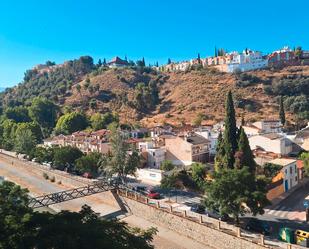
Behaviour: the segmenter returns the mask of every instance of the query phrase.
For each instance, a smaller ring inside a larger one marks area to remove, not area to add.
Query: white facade
[[[143,181],[141,182],[156,183],[160,183],[163,177],[163,171],[156,169],[142,168],[144,169],[137,169],[136,173],[137,177],[137,179]]]
[[[234,73],[232,72],[238,71],[238,70],[242,72],[247,71],[254,70],[267,67],[268,65],[268,60],[263,58],[261,53],[257,51],[252,51],[248,49],[247,49],[242,52],[243,53],[233,52],[228,54],[232,56],[232,60],[228,63],[227,64],[227,72]]]
[[[268,152],[272,152],[281,155],[288,155],[291,151],[292,153],[292,142],[287,138],[281,135],[277,134],[269,133],[271,134],[258,135],[252,136],[248,138],[251,149],[251,150],[260,149],[261,149]]]
[[[215,131],[216,130],[206,129],[200,129],[202,130],[195,131],[195,133],[205,138],[210,141],[209,148],[209,152],[211,155],[215,155],[216,153],[216,149],[218,141],[219,132]]]
[[[280,121],[281,120],[262,120],[253,123],[254,126],[261,130],[261,133],[281,133],[282,131],[282,125]]]
[[[252,126],[242,126],[242,127],[244,130],[248,138],[249,137],[256,135],[259,135],[261,132],[261,130],[256,127]]]
[[[138,144],[139,150],[140,151],[146,153],[147,163],[147,167],[156,169],[160,169],[160,167],[162,163],[165,159],[165,149],[163,148],[154,147],[153,142],[141,142]]]
[[[282,166],[283,167],[281,171],[283,176],[283,180],[284,190],[285,192],[289,190],[291,188],[297,185],[299,180],[298,178],[296,160],[292,159],[278,158],[268,162],[270,163]]]

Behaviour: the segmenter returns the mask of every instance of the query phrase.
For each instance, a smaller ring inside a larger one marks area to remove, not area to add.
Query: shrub
[[[48,174],[44,172],[43,175],[44,179],[48,180],[49,178]]]
[[[53,175],[50,179],[51,182],[55,182],[55,180],[56,180],[54,176]]]

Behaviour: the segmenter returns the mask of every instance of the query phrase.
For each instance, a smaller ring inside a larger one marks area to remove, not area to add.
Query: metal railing
[[[116,186],[107,182],[103,181],[100,181],[100,182],[90,185],[83,187],[81,187],[64,191],[54,193],[45,195],[30,199],[29,206],[30,207],[35,209],[36,208],[44,207],[63,202],[68,201],[75,199],[80,198],[99,193],[112,190],[116,188]]]

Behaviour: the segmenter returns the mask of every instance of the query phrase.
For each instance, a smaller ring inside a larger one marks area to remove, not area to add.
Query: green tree
[[[17,128],[17,125],[15,121],[10,119],[7,119],[2,122],[3,134],[2,147],[7,150],[12,150],[14,146],[15,136],[15,132]]]
[[[75,161],[81,157],[83,156],[83,154],[78,148],[69,146],[65,146],[63,147],[59,147],[55,148],[54,152],[53,161],[53,167],[57,168],[55,169],[63,170],[66,168],[72,169],[75,165]]]
[[[215,165],[215,170],[218,171],[223,168],[224,168],[224,163],[225,153],[224,142],[222,134],[221,130],[218,136],[218,140],[216,148]]]
[[[80,94],[81,94],[81,88],[80,84],[77,84],[76,87],[77,92]]]
[[[168,58],[167,64],[171,64],[172,62],[170,58]]]
[[[206,166],[200,163],[194,163],[191,165],[192,177],[192,178],[197,185],[201,190],[204,190],[206,183],[205,179],[207,171]]]
[[[30,248],[33,232],[34,234],[34,227],[31,226],[31,219],[33,214],[32,209],[28,207],[29,200],[27,195],[28,191],[10,182],[4,181],[0,186],[0,248],[7,249],[15,249]]]
[[[111,131],[110,139],[111,147],[111,153],[103,157],[101,170],[106,174],[109,175],[117,174],[120,179],[126,184],[126,179],[127,175],[134,175],[137,169],[140,165],[140,158],[138,153],[135,148],[130,148],[129,144],[125,142],[125,137],[117,127],[114,125],[110,127]]]
[[[16,127],[16,133],[19,130],[21,130],[21,134],[23,130],[27,130],[27,129],[31,130],[32,133],[35,139],[35,141],[37,144],[42,142],[43,136],[41,129],[38,123],[36,122],[28,122],[24,123],[18,123]]]
[[[226,214],[231,215],[239,223],[239,216],[249,213],[255,215],[264,213],[263,208],[270,203],[269,202],[266,197],[267,190],[266,189],[266,182],[262,179],[255,179],[254,175],[249,172],[248,167],[244,167],[241,169],[225,169],[215,172],[213,181],[208,184],[206,191],[207,198],[205,200],[205,205],[210,208],[214,208],[219,210],[221,214]]]
[[[237,131],[235,113],[232,94],[230,90],[227,95],[227,97],[225,105],[226,114],[225,119],[225,127],[223,135],[223,139],[222,143],[223,143],[224,150],[220,149],[219,154],[215,155],[218,159],[215,160],[219,163],[217,163],[217,166],[222,167],[232,168],[234,167],[235,159],[234,155],[237,149]]]
[[[45,128],[50,129],[54,127],[56,122],[57,116],[58,106],[56,105],[51,101],[45,98],[39,97],[37,97],[32,100],[31,106],[29,108],[29,114],[32,120],[36,121],[41,127],[43,129]],[[45,134],[48,135],[50,134]]]
[[[270,163],[265,163],[263,166],[264,175],[268,178],[270,178],[270,180],[274,177],[281,171],[282,167],[281,165],[278,165]]]
[[[88,122],[87,118],[83,113],[77,112],[71,112],[73,113],[68,113],[61,116],[58,120],[56,125],[55,130],[57,134],[63,133],[64,134],[70,134],[76,131],[79,131],[84,129],[88,126]]]
[[[251,150],[247,136],[243,128],[241,128],[240,131],[239,139],[238,144],[238,150],[235,155],[236,161],[235,159],[235,164],[236,168],[241,168],[245,166],[249,167],[251,173],[252,172],[254,174],[256,170],[256,162],[255,162],[253,154]]]
[[[100,164],[102,160],[102,154],[101,154],[97,152],[92,152],[88,154],[81,157],[76,160],[76,167],[75,167],[79,172],[84,173],[91,173],[92,176],[98,176]]]
[[[300,155],[300,159],[303,160],[305,173],[306,176],[309,177],[309,152],[304,152]]]
[[[37,143],[34,135],[31,130],[32,129],[21,127],[23,128],[18,127],[16,131],[15,138],[15,143],[14,148],[18,154],[19,153],[29,155],[35,147]]]
[[[283,96],[280,97],[279,110],[279,117],[282,125],[284,126],[286,121],[284,106],[283,101]]]
[[[30,122],[31,120],[29,113],[27,108],[22,106],[19,106],[15,107],[8,107],[4,112],[4,116],[8,119],[9,119],[13,120],[18,123],[19,122]]]
[[[130,228],[123,222],[101,219],[89,206],[84,205],[79,213],[74,212],[64,211],[54,214],[46,212],[35,212],[27,206],[29,202],[27,191],[12,183],[5,181],[0,187],[0,248],[7,249],[79,249],[98,248],[121,249],[150,249],[154,247],[151,244],[153,237],[157,230],[153,228],[147,230],[143,230],[136,228]]]
[[[165,160],[161,163],[160,168],[161,170],[166,171],[170,171],[174,169],[175,167],[176,166],[172,163],[173,162],[169,160]]]
[[[53,147],[47,147],[37,146],[33,151],[33,152],[31,156],[32,158],[36,158],[36,161],[40,163],[47,162],[51,162],[53,161],[55,148]]]
[[[97,102],[96,99],[91,99],[89,103],[89,107],[94,110],[97,106]]]

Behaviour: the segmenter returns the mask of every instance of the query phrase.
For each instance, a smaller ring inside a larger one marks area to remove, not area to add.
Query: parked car
[[[143,193],[148,190],[147,189],[145,186],[136,185],[138,186],[134,186],[131,188],[135,191]]]
[[[146,191],[146,195],[148,198],[155,199],[160,199],[161,195],[160,197],[160,193],[159,193],[153,189],[147,189]]]
[[[192,206],[191,206],[190,210],[193,212],[195,212],[201,214],[205,214],[205,207],[203,205],[197,204]]]
[[[271,228],[267,222],[265,221],[260,220],[255,218],[251,218],[246,224],[245,229],[251,231],[257,232],[266,235],[270,234],[271,230]]]
[[[217,210],[213,209],[214,210],[209,209],[205,209],[205,214],[210,217],[213,218],[223,221],[227,221],[229,218],[230,217],[226,214],[219,214],[221,213]]]

